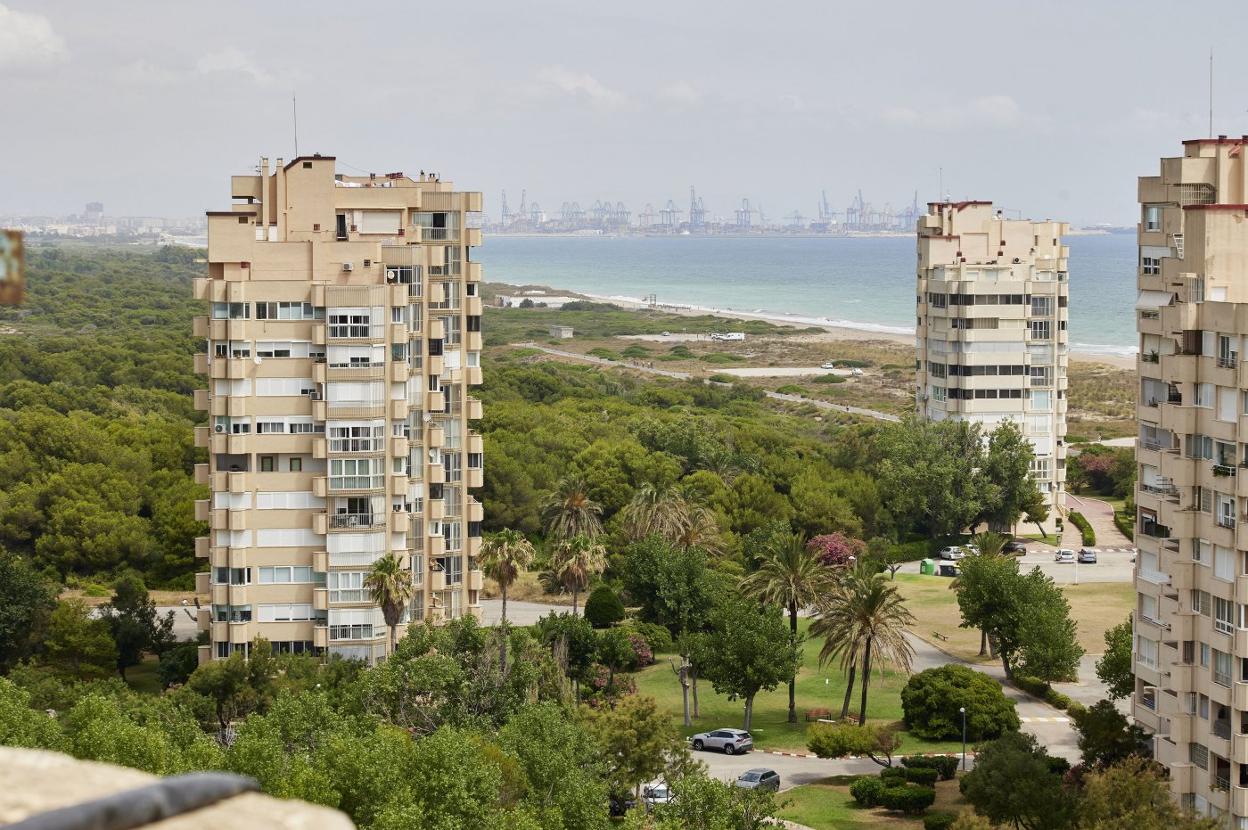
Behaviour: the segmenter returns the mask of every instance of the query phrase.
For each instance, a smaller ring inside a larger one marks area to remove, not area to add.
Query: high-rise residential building
[[[1234,817],[1230,827],[1248,828],[1248,532],[1244,499],[1248,494],[1248,373],[1238,365],[1248,331],[1248,137],[1187,140],[1181,157],[1161,159],[1160,175],[1139,178],[1140,205],[1137,318],[1139,354],[1137,521],[1135,539],[1139,550],[1135,573],[1138,605],[1134,618],[1135,720],[1153,732],[1156,758],[1169,768],[1170,787],[1183,803],[1201,813]]]
[[[482,485],[482,437],[469,428],[482,406],[468,391],[481,381],[481,265],[470,258],[481,237],[468,218],[481,210],[481,193],[456,192],[451,184],[431,175],[337,175],[334,158],[317,155],[259,165],[258,174],[231,177],[232,208],[208,214],[207,277],[194,280],[194,296],[208,303],[207,314],[194,320],[194,334],[207,340],[207,352],[195,356],[195,371],[208,377],[208,389],[195,393],[195,405],[208,413],[208,426],[196,428],[196,445],[208,448],[209,462],[196,467],[197,481],[211,485],[211,498],[196,503],[197,518],[210,522],[210,535],[197,540],[197,553],[210,568],[197,576],[196,590],[210,597],[198,620],[212,636],[200,659],[224,658],[263,636],[279,652],[334,654],[371,661],[386,655],[389,631],[363,583],[372,564],[393,552],[412,576],[417,591],[404,620],[443,620],[478,611],[483,581],[477,562],[483,506],[469,491]]]
[[[1064,505],[1067,365],[1067,248],[1061,243],[1068,226],[1061,222],[1007,219],[987,201],[933,202],[918,222],[916,367],[918,416],[933,420],[951,419],[980,422],[986,434],[1006,419],[1016,421],[1035,449],[1031,475],[1050,504],[1046,530],[1055,530]]]

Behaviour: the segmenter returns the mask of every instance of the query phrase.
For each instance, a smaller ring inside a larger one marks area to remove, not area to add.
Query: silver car
[[[657,805],[670,803],[673,797],[669,786],[665,782],[644,787],[642,791],[642,800],[647,809]]]
[[[722,729],[692,735],[691,744],[694,750],[714,749],[721,750],[728,755],[751,751],[753,746],[752,737],[749,732],[738,729]]]
[[[780,777],[775,770],[764,768],[755,768],[747,771],[738,777],[734,786],[745,789],[768,789],[778,792],[780,787]]]

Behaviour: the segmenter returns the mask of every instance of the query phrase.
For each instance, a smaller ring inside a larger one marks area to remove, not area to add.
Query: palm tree
[[[607,557],[605,547],[588,536],[581,534],[562,541],[556,546],[552,556],[552,568],[566,588],[571,591],[573,598],[573,616],[577,614],[579,592],[587,588],[591,579],[605,569]]]
[[[522,571],[526,570],[533,561],[535,554],[532,544],[519,532],[513,529],[503,529],[486,540],[482,545],[480,555],[481,565],[486,574],[498,583],[500,590],[502,603],[501,622],[504,629],[507,621],[507,590]],[[505,629],[500,638],[500,670],[506,672],[506,658],[507,638]]]
[[[398,556],[391,552],[376,561],[364,580],[363,585],[368,592],[372,601],[381,607],[383,618],[391,633],[390,654],[397,650],[397,628],[407,604],[412,600],[415,590],[410,570],[404,569]]]
[[[673,485],[657,485],[647,482],[638,489],[631,500],[622,510],[624,531],[632,540],[640,539],[656,534],[670,542],[676,541],[689,522],[690,516],[689,504],[678,488]]]
[[[888,582],[868,565],[859,562],[816,607],[816,618],[810,629],[811,635],[824,637],[824,645],[820,655],[821,663],[838,656],[845,661],[847,644],[853,644],[855,655],[850,659],[862,666],[861,702],[858,722],[861,726],[866,720],[870,674],[874,657],[882,663],[891,663],[906,672],[910,671],[913,649],[905,637],[906,628],[914,621],[895,585]]]
[[[792,642],[796,645],[798,641],[798,612],[821,599],[833,582],[833,571],[820,562],[801,534],[794,534],[773,550],[767,551],[760,567],[741,582],[742,589],[765,603],[779,605],[788,611]],[[788,722],[797,723],[795,695],[796,675],[789,680],[789,703]]]
[[[601,532],[601,507],[588,496],[588,483],[580,476],[568,475],[560,479],[554,491],[548,495],[543,505],[542,517],[545,531],[552,539],[564,540],[580,535],[595,537]]]
[[[1005,535],[991,531],[987,531],[976,534],[972,537],[971,542],[978,550],[980,554],[987,556],[994,556],[1001,555],[1008,538]]]
[[[724,553],[718,523],[713,512],[702,505],[692,504],[688,506],[688,519],[675,540],[675,544],[683,549],[698,548],[712,556]]]

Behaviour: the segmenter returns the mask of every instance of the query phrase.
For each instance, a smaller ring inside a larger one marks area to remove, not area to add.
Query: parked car
[[[857,377],[864,375],[864,371],[860,368],[853,368],[851,371],[851,375]]]
[[[636,806],[636,802],[631,794],[614,794],[609,796],[609,816],[616,818],[624,816],[629,810]]]
[[[1064,549],[1059,549],[1055,551],[1055,557],[1054,561],[1057,563],[1074,563],[1076,559],[1074,550]]]
[[[642,801],[647,809],[659,804],[666,804],[672,802],[672,794],[669,786],[665,783],[660,783],[644,787],[642,791]]]
[[[739,776],[735,783],[737,787],[745,789],[768,789],[778,792],[780,785],[780,776],[776,771],[766,768],[755,768],[747,771]]]
[[[830,370],[835,369],[835,363],[832,361],[828,361],[821,364],[821,369]]]
[[[670,331],[663,331],[662,334],[663,337],[667,337],[671,336],[671,335]]]
[[[1080,549],[1077,556],[1078,563],[1083,564],[1096,564],[1098,551],[1094,549],[1085,547]]]
[[[961,559],[965,557],[965,553],[961,548],[954,546],[942,548],[938,555],[940,559],[954,561]]]
[[[944,577],[957,577],[960,572],[958,565],[949,563],[943,563],[939,566],[938,575]]]
[[[1013,555],[1022,555],[1026,553],[1026,548],[1025,543],[1017,540],[1011,540],[1006,542],[1002,549],[1002,554]]]
[[[753,748],[752,737],[749,732],[738,729],[722,729],[693,735],[691,741],[693,750],[713,749],[722,750],[725,754],[730,755],[749,751]]]

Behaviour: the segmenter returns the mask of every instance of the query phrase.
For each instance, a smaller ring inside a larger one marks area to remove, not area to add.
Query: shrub
[[[959,758],[955,756],[906,756],[901,759],[902,766],[913,768],[932,768],[938,771],[941,780],[950,780],[954,778],[960,762]]]
[[[880,780],[884,782],[886,786],[901,786],[906,783],[905,770],[900,767],[886,767],[880,771],[878,776]]]
[[[815,383],[828,384],[837,384],[846,382],[846,379],[842,376],[831,374],[826,374],[813,377],[811,380]]]
[[[1130,540],[1134,540],[1134,518],[1133,514],[1122,511],[1115,511],[1114,518],[1115,525],[1124,536]]]
[[[717,373],[710,376],[708,380],[715,383],[734,384],[737,380],[737,378],[731,375]]]
[[[953,813],[937,811],[923,816],[924,830],[948,830],[956,819],[957,815]]]
[[[1068,696],[1049,687],[1044,694],[1044,698],[1045,702],[1061,710],[1067,710],[1073,702]]]
[[[588,351],[588,355],[611,361],[620,361],[620,355],[613,351],[604,347],[597,347]]]
[[[783,394],[801,396],[809,396],[809,391],[800,385],[792,384],[786,384],[776,388],[778,393]]]
[[[1082,538],[1082,544],[1086,546],[1092,546],[1096,544],[1096,540],[1095,533],[1087,519],[1079,511],[1070,511],[1068,514],[1070,521],[1080,530]]]
[[[878,805],[880,797],[884,790],[886,785],[880,778],[867,776],[863,776],[856,779],[850,786],[850,794],[861,807],[874,807]]]
[[[631,344],[621,352],[622,356],[632,358],[640,358],[649,356],[651,350],[638,344]]]
[[[938,777],[938,771],[933,768],[909,767],[901,767],[905,781],[912,783],[932,787],[934,786]]]
[[[999,683],[991,677],[961,665],[952,664],[920,672],[909,679],[901,693],[905,728],[914,735],[929,740],[944,740],[960,738],[962,734],[962,719],[958,709],[966,707],[966,735],[969,740],[976,741],[998,737],[1004,732],[1018,730],[1020,723],[1013,701],[1006,698]]]
[[[592,591],[584,606],[584,616],[595,629],[607,628],[624,619],[624,608],[622,602],[612,589],[606,585],[600,585]]]
[[[632,621],[628,626],[644,637],[653,653],[664,653],[672,651],[674,647],[674,642],[670,632],[665,626],[642,621]]]
[[[745,361],[745,358],[738,355],[718,352],[714,352],[699,356],[699,360],[710,363],[719,364],[741,362]]]
[[[630,632],[627,636],[634,653],[634,659],[631,668],[633,670],[646,667],[654,663],[654,658],[652,650],[644,636],[638,633]]]
[[[846,723],[839,724],[817,723],[807,729],[807,748],[821,758],[839,758],[851,755],[866,755],[886,766],[891,766],[892,755],[901,744],[901,739],[894,727],[875,724],[859,725]]]
[[[878,798],[879,804],[887,809],[901,812],[907,815],[916,815],[921,813],[935,802],[935,790],[930,787],[921,786],[916,784],[906,784],[901,786],[886,787],[880,794]]]
[[[1049,690],[1048,685],[1043,681],[1031,676],[1025,675],[1015,675],[1012,681],[1015,686],[1021,690],[1037,697],[1044,698]]]

